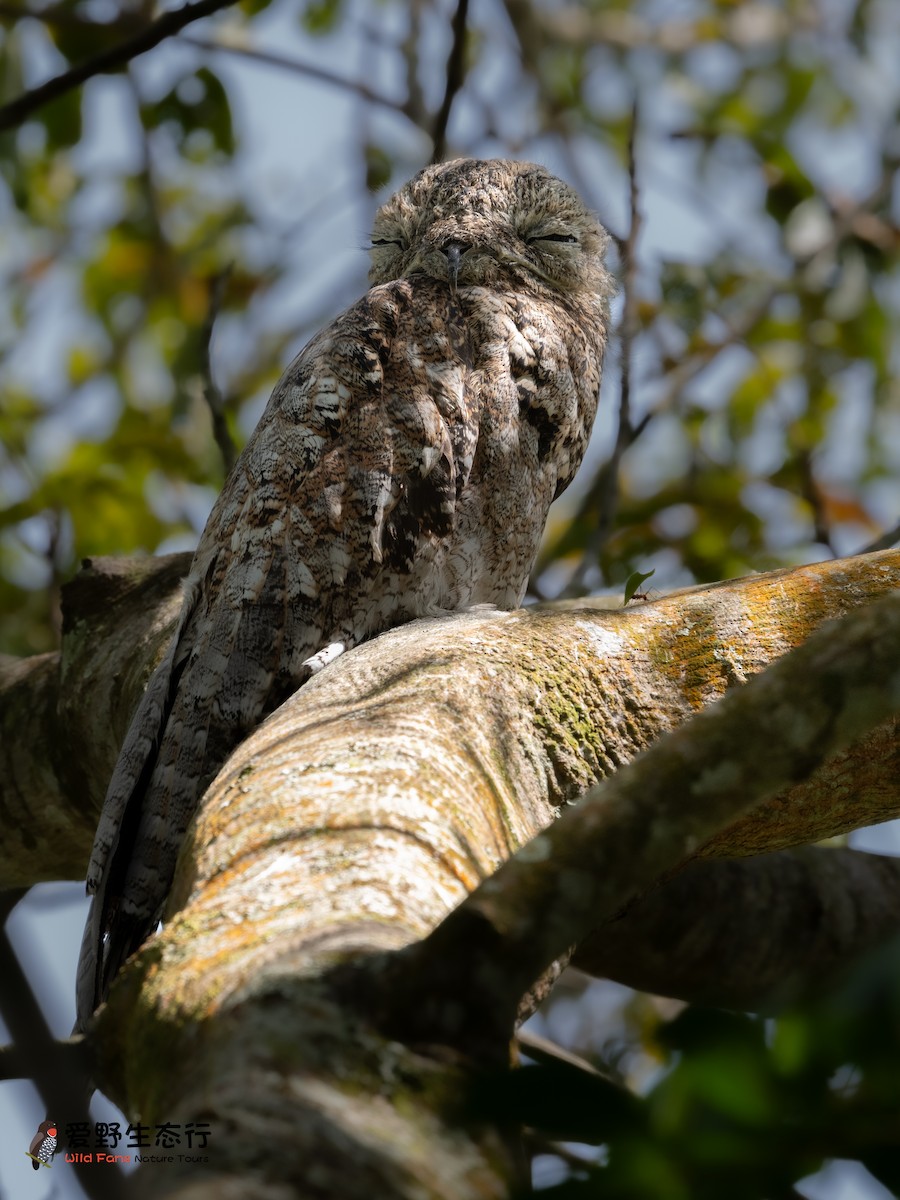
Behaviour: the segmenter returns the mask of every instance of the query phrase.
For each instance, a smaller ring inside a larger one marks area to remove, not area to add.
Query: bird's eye
[[[373,247],[378,246],[382,246],[395,245],[402,249],[403,249],[403,243],[398,239],[377,239],[373,238],[371,243]]]
[[[533,235],[525,239],[528,244],[541,241],[563,243],[577,243],[577,238],[573,235],[557,233],[547,233],[549,234]]]

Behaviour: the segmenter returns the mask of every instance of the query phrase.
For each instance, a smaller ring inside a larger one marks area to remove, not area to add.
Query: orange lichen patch
[[[274,847],[243,861],[202,888],[189,908],[189,940],[178,918],[157,939],[165,957],[190,953],[191,973],[180,989],[180,1003],[210,1009],[233,993],[250,986],[264,964],[296,955],[313,964],[323,954],[331,959],[347,941],[357,946],[362,935],[370,945],[396,948],[422,936],[479,882],[473,877],[463,884],[450,869],[436,867],[433,848],[401,831],[343,827]]]

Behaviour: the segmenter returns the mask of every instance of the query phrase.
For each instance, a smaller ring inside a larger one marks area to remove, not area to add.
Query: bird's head
[[[373,225],[370,278],[373,285],[420,274],[461,286],[528,288],[537,292],[588,293],[607,297],[612,287],[603,262],[609,236],[572,188],[537,164],[504,160],[462,159],[426,167],[379,209]]]

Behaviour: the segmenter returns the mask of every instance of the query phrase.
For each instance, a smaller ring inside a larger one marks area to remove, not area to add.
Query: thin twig
[[[0,108],[0,131],[16,128],[40,108],[98,75],[118,71],[134,58],[154,48],[161,42],[193,22],[234,4],[237,0],[198,0],[175,11],[164,12],[138,33],[124,40],[117,45],[90,58],[33,89],[25,92]]]
[[[228,41],[222,41],[191,34],[183,34],[178,38],[179,43],[189,44],[199,49],[215,53],[234,54],[264,64],[307,76],[318,81],[353,92],[371,104],[388,109],[414,120],[406,105],[375,92],[365,84],[340,76],[322,67],[270,52]]]
[[[564,1048],[551,1040],[536,1034],[526,1029],[520,1029],[516,1034],[516,1041],[523,1052],[536,1062],[551,1065],[562,1063],[596,1077],[609,1078],[586,1059]]]
[[[866,554],[892,548],[900,542],[900,521],[897,524],[861,549],[855,552],[857,554]]]
[[[423,0],[413,0],[409,7],[409,21],[406,35],[398,47],[404,61],[407,98],[406,103],[408,115],[424,130],[428,124],[426,103],[419,76],[420,59],[419,50],[421,35]]]
[[[225,402],[222,393],[214,379],[211,358],[211,343],[215,323],[221,309],[225,291],[232,269],[230,264],[212,277],[208,310],[201,337],[203,393],[211,414],[213,435],[222,456],[226,474],[230,472],[237,458],[238,451],[225,419]]]
[[[582,590],[587,576],[597,563],[602,548],[608,539],[615,519],[619,497],[619,470],[623,455],[646,425],[646,419],[635,429],[631,416],[631,391],[633,347],[638,328],[637,305],[637,262],[636,247],[642,224],[639,187],[637,176],[636,142],[639,116],[638,99],[633,102],[627,148],[629,192],[629,223],[627,236],[621,249],[623,305],[620,339],[620,398],[617,436],[611,455],[601,469],[594,494],[597,511],[597,522],[586,542],[581,562],[566,590],[568,594]]]
[[[811,453],[807,450],[799,451],[797,460],[801,476],[801,494],[811,509],[814,532],[814,541],[827,547],[833,558],[838,556],[832,540],[832,534],[828,524],[823,498],[814,476]]]
[[[442,162],[446,152],[446,139],[448,123],[453,102],[463,83],[465,75],[465,49],[468,0],[459,0],[452,22],[453,41],[447,63],[446,74],[446,85],[443,100],[434,122],[432,163]]]

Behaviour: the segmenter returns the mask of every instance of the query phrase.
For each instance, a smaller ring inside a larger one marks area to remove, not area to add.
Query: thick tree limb
[[[583,604],[490,618],[484,637],[498,655],[512,662],[521,653],[524,670],[516,690],[544,748],[536,752],[549,798],[557,802],[574,797],[701,706],[793,644],[799,643],[819,621],[865,601],[900,581],[900,553],[889,553],[756,577],[672,597],[622,613],[598,612]],[[160,654],[179,603],[179,581],[189,557],[132,563],[99,559],[66,590],[65,666],[60,681],[53,656],[0,667],[0,800],[7,815],[0,852],[0,878],[5,886],[24,886],[41,879],[82,877],[103,792],[118,746],[147,675]],[[896,811],[897,742],[889,728],[830,764],[824,774],[769,805],[764,818],[744,822],[730,832],[732,852],[752,853],[820,838],[853,826],[886,819]],[[433,631],[431,647],[415,634],[423,661],[444,650],[442,630]],[[451,668],[461,681],[467,680],[467,654]],[[478,720],[470,698],[459,701]],[[477,669],[468,696],[480,687]]]
[[[820,992],[869,949],[900,933],[900,859],[831,847],[807,847],[744,859],[695,861],[630,906],[623,915],[606,923],[580,944],[572,963],[591,975],[606,976],[648,992],[666,994],[697,1003],[744,1010],[774,1010],[788,1002]]]
[[[803,640],[824,620],[844,613],[900,584],[900,551],[888,552],[762,575],[677,594],[621,612],[596,610],[585,600],[493,618],[488,630],[500,653],[524,654],[521,687],[535,726],[550,740],[547,780],[556,803],[575,798],[668,730]],[[0,660],[0,809],[6,818],[0,848],[0,888],[26,886],[44,879],[83,878],[98,813],[119,745],[147,678],[162,652],[180,604],[180,583],[191,558],[186,554],[157,559],[95,559],[63,590],[64,654]],[[898,744],[889,729],[830,764],[824,778],[792,790],[791,804],[772,802],[764,819],[745,822],[730,833],[735,853],[752,854],[814,840],[854,827],[888,819],[897,809]],[[443,647],[440,630],[422,648],[423,661]],[[823,788],[834,799],[844,795],[843,809],[822,805]],[[531,686],[539,668],[545,672],[536,693]],[[531,640],[539,646],[539,662],[532,653]]]
[[[438,1022],[420,981],[432,974],[428,958],[401,964],[390,1006],[396,1040],[386,1040],[370,1026],[371,1010],[346,988],[371,984],[371,969],[440,925],[454,934],[450,910],[551,821],[555,811],[698,709],[808,635],[825,618],[859,606],[899,582],[900,554],[887,554],[747,579],[615,613],[580,604],[510,614],[478,613],[405,627],[344,656],[304,687],[236,752],[209,791],[181,862],[168,923],[126,970],[114,988],[95,1035],[98,1079],[129,1113],[175,1121],[210,1120],[223,1144],[204,1183],[190,1167],[193,1195],[220,1194],[225,1179],[248,1195],[270,1195],[314,1162],[326,1181],[341,1175],[343,1195],[410,1199],[423,1191],[457,1200],[506,1193],[513,1160],[491,1131],[468,1127],[458,1118],[468,1076],[408,1044],[423,1030],[438,1030],[445,1045],[461,1042],[475,1010],[463,974],[492,986],[483,969],[484,920],[478,917],[475,942],[462,947],[446,985],[458,1008]],[[155,600],[140,636],[121,615],[135,599],[127,590],[118,606],[88,595],[107,586],[96,565],[68,621],[62,731],[70,721],[78,736],[59,757],[81,744],[95,774],[106,778],[133,699],[160,649],[178,600],[170,577],[147,576]],[[802,842],[861,820],[884,819],[898,810],[895,778],[874,755],[855,795],[835,786],[835,771],[824,772],[817,805],[796,808],[789,790],[718,845],[719,853]],[[684,837],[674,793],[653,809],[646,786],[639,788],[649,819],[618,845],[617,857],[634,852],[639,873],[647,867],[644,842],[667,848],[665,813],[675,843]],[[506,988],[480,1033],[480,1049],[499,1059],[511,1027]],[[116,652],[89,633],[91,609],[113,639],[128,640]],[[129,680],[100,688],[112,662],[128,662]],[[520,958],[513,935],[511,973],[524,977],[530,949]],[[62,765],[42,778],[45,791],[64,784]],[[47,704],[48,673],[35,669],[34,686]],[[590,920],[597,925],[610,906],[596,902]],[[291,1149],[282,1158],[267,1151],[274,1141]]]
[[[181,581],[188,569],[191,555],[184,554],[151,559],[87,560],[82,571],[63,591],[63,651],[0,663],[0,811],[4,815],[0,843],[0,890],[30,886],[41,881],[84,878],[97,821],[110,773],[132,714],[152,670],[162,654],[181,601]]]
[[[874,563],[851,562],[750,580],[675,598],[682,622],[666,604],[615,614],[583,608],[554,612],[475,615],[405,627],[346,656],[303,688],[236,752],[208,795],[172,895],[173,909],[185,905],[142,960],[154,980],[147,1001],[165,1006],[174,988],[181,1010],[218,1011],[265,978],[268,963],[343,960],[416,942],[482,879],[494,879],[417,951],[405,978],[434,980],[432,962],[460,963],[437,953],[443,943],[459,949],[454,923],[465,924],[466,977],[482,952],[489,961],[503,949],[504,1000],[567,946],[675,865],[734,814],[791,778],[808,773],[830,748],[836,713],[816,692],[831,656],[851,655],[844,638],[825,637],[827,654],[815,640],[726,702],[708,715],[701,733],[657,747],[605,785],[622,806],[579,805],[530,846],[523,861],[497,866],[550,821],[555,805],[607,770],[608,754],[622,760],[653,736],[675,695],[720,689],[733,677],[735,610],[756,611],[747,592],[759,587],[768,595],[752,634],[757,655],[780,597],[799,622],[794,585],[815,596],[815,619],[860,597],[864,578],[874,591],[890,580]],[[839,793],[821,795],[818,811],[790,817],[790,794],[718,845],[729,854],[768,834],[776,845],[845,827],[857,801]],[[878,618],[878,637],[891,635],[895,608],[857,614],[856,679],[869,678],[873,713],[891,666],[873,647],[872,622]],[[816,737],[775,752],[791,725],[777,705],[796,703]],[[700,662],[668,659],[661,650],[694,626],[702,629]],[[625,678],[625,663],[638,657],[637,644],[664,666],[645,695],[638,674]],[[734,749],[746,744],[751,721],[767,722],[764,760],[755,745],[749,763]],[[894,783],[879,793],[882,817],[898,810]],[[844,675],[829,673],[827,694],[837,703]],[[558,893],[578,870],[587,876],[571,896]],[[577,857],[585,845],[601,857],[596,871]],[[525,911],[539,912],[542,930],[526,932]],[[572,848],[565,830],[574,823],[585,826]],[[461,1003],[460,980],[440,980]],[[750,636],[744,628],[743,665],[751,658]],[[710,788],[698,804],[698,778]],[[543,865],[527,859],[551,850]],[[190,975],[177,970],[189,955]]]
[[[390,993],[389,1009],[409,1023],[411,1012],[419,1035],[445,1041],[479,1037],[512,1021],[522,993],[554,960],[651,885],[689,859],[718,833],[718,846],[729,852],[728,825],[795,781],[807,779],[822,762],[900,710],[900,595],[893,593],[819,630],[803,645],[651,747],[632,764],[608,779],[493,874],[425,940],[409,948],[385,975]],[[462,959],[468,964],[463,974],[454,968]],[[409,988],[397,996],[404,980]]]

